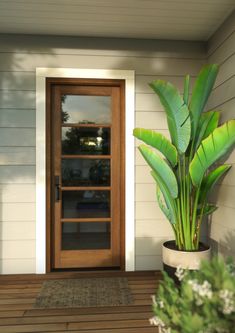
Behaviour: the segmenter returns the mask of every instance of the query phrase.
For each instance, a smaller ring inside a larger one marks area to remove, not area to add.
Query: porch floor
[[[63,333],[67,332],[92,333],[156,333],[158,330],[154,327],[150,326],[148,319],[152,316],[150,295],[154,294],[161,276],[160,272],[81,272],[61,272],[57,273],[51,273],[44,275],[6,275],[0,276],[0,333],[35,332],[58,332]],[[134,304],[129,306],[76,308],[56,309],[33,309],[33,305],[44,280],[66,278],[97,277],[107,277],[110,276],[126,276],[134,298]]]

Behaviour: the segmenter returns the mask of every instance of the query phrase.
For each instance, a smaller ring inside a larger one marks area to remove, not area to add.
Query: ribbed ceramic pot
[[[211,247],[207,246],[202,243],[199,244],[199,250],[195,251],[182,251],[177,249],[174,241],[167,241],[163,243],[162,256],[163,254],[163,267],[165,272],[175,280],[175,273],[178,266],[182,267],[184,269],[197,270],[199,269],[201,260],[210,260],[211,256]]]

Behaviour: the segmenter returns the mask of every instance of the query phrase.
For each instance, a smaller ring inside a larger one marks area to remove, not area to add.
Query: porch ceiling
[[[51,35],[60,35],[83,36],[140,38],[185,40],[207,40],[216,30],[235,8],[235,0],[0,0],[0,33],[40,34]]]

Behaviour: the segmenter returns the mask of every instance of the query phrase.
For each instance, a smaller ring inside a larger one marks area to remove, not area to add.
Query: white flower
[[[151,296],[153,304],[154,305],[162,309],[163,307],[164,309],[164,304],[162,300],[156,300],[156,299],[155,295],[153,295]]]
[[[192,289],[195,293],[196,305],[200,306],[201,305],[203,304],[203,300],[206,298],[211,299],[212,297],[212,293],[211,284],[206,280],[201,284],[198,283],[198,280],[194,279],[196,280],[188,280],[188,284],[191,285]]]
[[[151,325],[163,327],[165,327],[165,325],[161,319],[159,317],[155,316],[149,319]]]
[[[226,289],[220,291],[219,296],[223,302],[223,308],[222,310],[224,314],[230,314],[235,311],[234,297],[234,293],[233,292]]]
[[[171,333],[171,329],[170,328],[166,328],[164,323],[159,317],[155,316],[149,319],[151,325],[153,325],[158,326],[159,332],[160,333]]]
[[[155,295],[151,295],[151,297],[153,305],[157,306],[157,304]]]
[[[186,273],[186,270],[184,270],[180,265],[178,266],[177,267],[175,274],[179,281],[183,281],[181,280],[185,277]]]
[[[158,303],[159,306],[162,310],[164,308],[164,304],[163,301],[159,300]]]

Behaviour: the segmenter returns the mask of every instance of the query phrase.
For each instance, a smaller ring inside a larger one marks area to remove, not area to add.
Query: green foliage
[[[184,92],[182,97],[177,89],[171,83],[160,80],[153,81],[150,85],[159,98],[166,112],[168,127],[171,138],[171,142],[161,134],[152,130],[136,128],[133,133],[135,137],[145,142],[148,146],[140,145],[140,151],[151,168],[157,187],[157,199],[161,209],[173,227],[177,247],[181,250],[198,250],[200,234],[203,217],[213,213],[217,207],[208,203],[208,195],[214,186],[229,169],[231,165],[214,166],[232,150],[235,144],[235,120],[231,120],[218,127],[220,113],[216,111],[203,112],[214,84],[218,71],[218,65],[206,65],[201,70],[194,84],[191,99],[189,94],[190,88],[190,77],[186,75],[184,83]]]
[[[164,108],[167,116],[167,120],[172,142],[179,152],[180,153],[184,153],[188,146],[190,139],[191,126],[190,124],[189,111],[188,107],[184,102],[179,92],[171,83],[160,80],[156,80],[149,84],[156,93],[157,93]]]
[[[207,102],[211,92],[218,73],[219,68],[218,65],[214,64],[212,65],[207,65],[202,68],[197,78],[193,88],[191,100],[189,106],[192,128],[192,136],[193,140],[195,139],[195,135],[196,135],[201,114],[202,113]]]
[[[194,157],[190,164],[190,173],[193,184],[197,187],[199,187],[205,173],[209,168],[229,151],[234,146],[235,142],[235,120],[230,120],[232,121],[227,122],[223,125],[217,128],[205,139],[201,143],[197,151],[196,152]]]
[[[205,261],[201,263],[200,271],[184,271],[178,267],[178,275],[181,279],[181,283],[178,288],[173,281],[167,274],[163,272],[163,279],[153,299],[153,308],[154,316],[150,321],[160,327],[162,333],[231,333],[235,332],[235,267],[230,258],[226,262],[221,258],[215,257],[210,261]]]
[[[171,164],[173,167],[176,166],[177,162],[177,156],[178,154],[176,149],[166,137],[160,133],[158,133],[153,130],[144,129],[140,128],[135,128],[133,132],[134,136],[154,148],[158,149]]]
[[[172,198],[176,198],[178,194],[178,187],[176,178],[173,171],[172,170],[168,164],[157,154],[153,151],[147,146],[143,145],[139,145],[139,149],[145,159],[151,167],[155,174],[158,185],[163,187],[164,186],[172,197]]]

